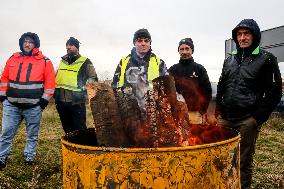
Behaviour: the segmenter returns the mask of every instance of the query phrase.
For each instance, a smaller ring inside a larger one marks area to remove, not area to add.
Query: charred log
[[[151,137],[150,138],[153,143],[154,148],[155,147],[184,146],[187,145],[188,138],[190,125],[188,121],[187,111],[186,104],[181,102],[177,101],[176,92],[173,76],[163,76],[156,78],[153,82],[153,91],[147,91],[145,99],[146,103],[147,121],[150,129],[149,131]]]
[[[121,119],[122,126],[126,136],[127,136],[130,146],[135,147],[141,147],[145,145],[144,143],[146,142],[148,137],[148,133],[144,133],[143,130],[143,125],[145,124],[145,120],[143,120],[143,118],[141,110],[135,97],[133,94],[127,94],[123,93],[119,91],[118,90],[116,98]]]

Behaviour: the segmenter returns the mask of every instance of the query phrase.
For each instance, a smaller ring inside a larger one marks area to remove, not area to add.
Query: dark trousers
[[[63,128],[65,132],[66,133],[77,130],[85,130],[86,128],[86,108],[85,103],[75,104],[69,103],[59,102],[56,104],[56,108],[58,112]]]
[[[222,125],[222,126],[231,128],[235,129],[239,131],[241,136],[240,147],[240,163],[241,183],[242,189],[246,189],[250,188],[252,180],[253,158],[253,156],[255,152],[255,146],[259,131],[259,127],[255,119],[251,117],[248,118],[236,121],[230,121],[222,119],[218,120],[218,124]]]

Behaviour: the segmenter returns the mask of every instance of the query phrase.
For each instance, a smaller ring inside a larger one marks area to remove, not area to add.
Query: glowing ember
[[[233,137],[232,133],[231,131],[220,126],[204,125],[192,125],[190,131],[191,135],[189,139],[189,145],[198,145],[212,143],[220,142],[221,141],[226,140]]]

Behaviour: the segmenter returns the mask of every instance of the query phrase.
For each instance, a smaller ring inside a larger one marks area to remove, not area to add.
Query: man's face
[[[242,48],[246,48],[251,46],[253,42],[253,36],[250,30],[245,28],[241,28],[243,29],[239,29],[237,32],[237,40],[239,44],[240,47]]]
[[[77,48],[73,45],[71,44],[67,44],[66,46],[67,54],[70,55],[78,55],[78,51],[79,52]]]
[[[29,39],[25,39],[23,43],[23,50],[28,53],[32,51],[35,46],[35,45],[33,41]]]
[[[191,47],[185,44],[182,44],[179,48],[179,52],[181,59],[188,59],[192,57],[192,49],[190,48]]]
[[[139,38],[134,42],[135,48],[136,46],[136,51],[141,54],[146,54],[150,49],[151,45],[151,41],[147,38]]]

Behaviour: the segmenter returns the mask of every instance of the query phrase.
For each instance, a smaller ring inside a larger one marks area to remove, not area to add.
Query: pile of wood
[[[175,84],[172,76],[163,76],[153,80],[153,90],[148,90],[145,95],[145,110],[141,110],[134,95],[132,94],[125,94],[118,90],[114,95],[112,88],[108,85],[101,83],[94,84],[87,86],[88,94],[93,117],[96,130],[98,143],[99,145],[115,147],[164,147],[185,146],[189,145],[190,131],[191,126],[189,123],[187,106],[185,102],[181,102],[177,100]],[[141,115],[146,113],[146,117]]]

